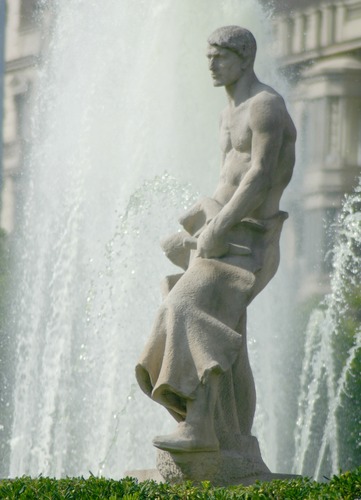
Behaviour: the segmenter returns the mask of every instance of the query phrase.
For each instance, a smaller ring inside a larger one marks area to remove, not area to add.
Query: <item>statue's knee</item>
[[[161,283],[161,292],[164,300],[184,274],[185,273],[178,273],[180,274],[169,275],[164,278],[164,279]]]
[[[163,305],[165,308],[170,309],[175,312],[180,313],[183,311],[188,311],[193,302],[191,298],[190,294],[186,293],[185,287],[175,286],[169,293],[164,300]]]
[[[190,235],[184,231],[172,235],[166,238],[161,242],[161,246],[165,254],[170,261],[174,264],[180,267],[185,270],[188,268],[190,256],[190,250],[183,245],[184,239]]]

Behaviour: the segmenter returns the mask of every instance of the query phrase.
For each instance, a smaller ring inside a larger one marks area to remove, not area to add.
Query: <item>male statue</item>
[[[229,103],[221,115],[220,138],[222,161],[220,177],[213,197],[202,199],[179,220],[185,230],[164,240],[163,247],[170,260],[184,269],[184,273],[167,278],[168,292],[156,318],[152,333],[136,368],[137,379],[143,391],[154,400],[166,407],[179,424],[173,434],[156,437],[153,442],[156,447],[174,453],[210,452],[233,449],[236,442],[250,435],[255,409],[255,389],[247,352],[246,327],[246,309],[255,296],[262,290],[274,275],[279,263],[279,241],[282,225],[288,214],[279,210],[280,197],[291,178],[294,164],[296,131],[281,96],[271,88],[257,80],[253,67],[256,51],[256,41],[249,31],[237,26],[226,26],[218,29],[209,36],[207,54],[213,85],[225,87]]]

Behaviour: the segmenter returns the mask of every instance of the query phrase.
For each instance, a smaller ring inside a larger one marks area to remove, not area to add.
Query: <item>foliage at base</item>
[[[189,500],[196,499],[202,500],[249,499],[331,499],[354,500],[361,498],[361,466],[358,469],[335,476],[329,481],[325,483],[318,483],[306,478],[290,480],[277,480],[266,483],[257,483],[251,487],[237,486],[225,488],[213,488],[209,482],[203,482],[199,487],[190,482],[177,485],[171,485],[167,483],[159,483],[150,480],[138,483],[136,479],[127,477],[119,481],[92,476],[88,479],[80,478],[68,478],[59,480],[43,477],[32,479],[28,477],[13,479],[7,479],[0,481],[0,499],[18,499],[31,500],[39,499],[66,500],[97,499],[117,500],[156,499]]]

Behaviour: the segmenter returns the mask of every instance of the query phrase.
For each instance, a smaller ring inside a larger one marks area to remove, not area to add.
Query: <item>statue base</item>
[[[210,481],[214,486],[228,486],[240,484],[247,486],[254,484],[256,481],[265,482],[269,482],[274,480],[297,479],[302,476],[289,474],[273,473],[266,473],[258,474],[247,476],[238,475],[237,479],[230,483],[226,483],[216,484],[214,482]],[[125,472],[126,477],[127,476],[136,478],[140,483],[147,480],[153,480],[159,483],[166,481],[161,475],[157,469],[146,469],[142,470],[140,469],[138,470],[130,470]],[[196,483],[200,481],[195,481]]]
[[[179,483],[190,480],[196,484],[207,480],[214,486],[228,486],[240,484],[246,486],[253,485],[256,481],[267,482],[279,479],[296,479],[302,476],[288,474],[272,473],[262,459],[257,438],[253,436],[239,436],[234,439],[233,449],[227,449],[214,452],[170,452],[162,450],[157,450],[157,469],[127,471],[126,475],[134,477],[141,481],[152,479],[159,482]]]
[[[243,436],[237,440],[237,448],[230,450],[221,450],[217,452],[169,452],[158,449],[157,456],[157,469],[166,482],[179,483],[188,480],[194,481],[195,483],[207,480],[211,482],[214,486],[225,486],[239,484],[251,484],[258,480],[264,480],[269,481],[276,478],[277,475],[272,474],[262,459],[259,447],[258,440],[253,436]]]

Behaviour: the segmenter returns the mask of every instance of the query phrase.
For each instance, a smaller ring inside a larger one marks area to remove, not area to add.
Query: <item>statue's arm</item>
[[[272,184],[272,174],[278,165],[279,153],[282,145],[285,123],[285,107],[281,97],[268,94],[266,96],[255,100],[250,109],[250,120],[249,124],[252,132],[251,167],[241,181],[239,186],[230,200],[214,218],[199,239],[198,254],[204,257],[214,257],[221,256],[226,250],[226,243],[223,238],[231,228],[256,210],[263,202]]]
[[[220,232],[226,232],[233,226],[253,212],[262,204],[272,183],[272,173],[278,166],[279,153],[283,142],[284,126],[284,111],[283,102],[280,97],[271,95],[264,99],[255,101],[250,110],[250,127],[252,131],[251,167],[244,177],[231,199],[224,207],[215,221]]]

